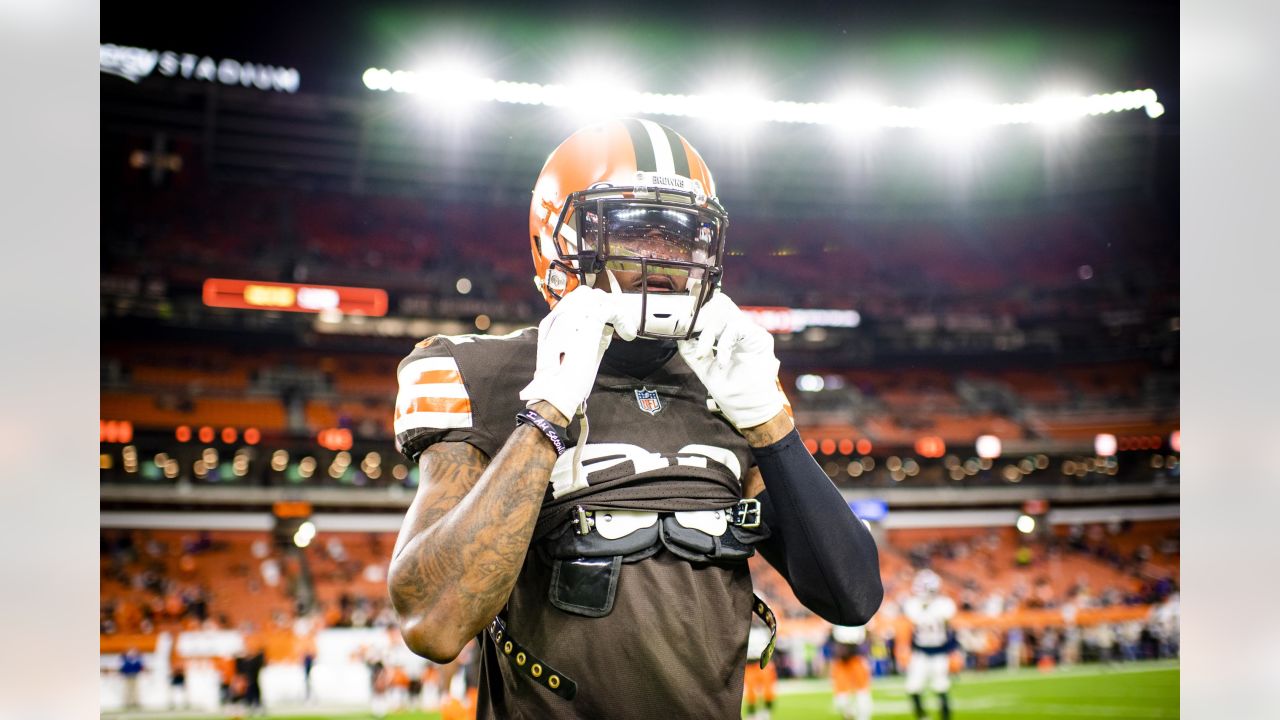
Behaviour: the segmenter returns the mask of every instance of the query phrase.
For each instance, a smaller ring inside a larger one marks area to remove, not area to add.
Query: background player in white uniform
[[[949,695],[949,654],[956,644],[949,625],[956,612],[954,600],[940,594],[942,580],[935,572],[926,569],[917,574],[912,586],[912,596],[903,604],[903,613],[912,625],[911,656],[907,670],[905,689],[911,697],[917,718],[926,718],[920,693],[927,687],[938,693],[942,720],[950,720]]]

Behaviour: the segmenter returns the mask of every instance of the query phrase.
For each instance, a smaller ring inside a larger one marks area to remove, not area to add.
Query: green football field
[[[1015,718],[1134,718],[1177,718],[1179,714],[1179,671],[1176,663],[1168,662],[1131,663],[1109,669],[1095,666],[1055,670],[1048,673],[1032,670],[961,674],[953,679],[952,698],[952,716],[957,720],[1009,720]],[[775,702],[774,720],[839,719],[832,707],[832,695],[826,681],[799,681],[788,686]],[[911,702],[903,690],[900,678],[873,681],[873,717],[878,718],[908,720],[913,717]],[[926,693],[925,708],[932,718],[938,717],[936,699]]]
[[[1104,667],[1093,665],[1043,672],[1032,669],[961,674],[953,677],[952,706],[954,720],[1012,720],[1018,718],[1093,718],[1097,720],[1118,719],[1178,718],[1179,714],[1179,667],[1175,661],[1155,661]],[[829,683],[825,680],[780,681],[772,720],[840,720],[833,708]],[[911,702],[903,691],[901,678],[873,680],[873,716],[878,720],[911,720]],[[367,711],[359,712],[346,708],[321,715],[315,708],[271,712],[269,716],[303,720],[366,720],[372,717]],[[124,715],[108,713],[103,716],[113,720],[177,718],[184,720],[227,717],[189,714],[171,716],[151,713]],[[388,720],[439,720],[439,713],[408,712],[388,714]],[[926,709],[932,719],[938,717],[935,697],[926,696]]]

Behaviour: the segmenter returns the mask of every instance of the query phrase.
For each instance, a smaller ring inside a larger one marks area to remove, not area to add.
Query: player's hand
[[[547,401],[570,421],[593,388],[601,359],[615,331],[624,341],[636,338],[634,323],[620,313],[610,294],[602,290],[580,286],[566,295],[540,323],[534,379],[519,394],[529,406],[539,401]]]
[[[783,410],[784,397],[777,383],[779,363],[774,353],[774,339],[766,330],[755,323],[725,294],[717,292],[700,311],[695,328],[699,333],[695,339],[678,342],[678,351],[706,387],[724,415],[740,430],[758,426],[774,418]]]

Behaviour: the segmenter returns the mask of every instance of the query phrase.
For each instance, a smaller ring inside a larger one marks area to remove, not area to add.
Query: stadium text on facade
[[[174,77],[290,93],[296,93],[300,86],[300,74],[298,69],[226,59],[216,60],[211,57],[102,43],[100,47],[100,71],[120,77],[136,83],[154,73],[167,77]]]

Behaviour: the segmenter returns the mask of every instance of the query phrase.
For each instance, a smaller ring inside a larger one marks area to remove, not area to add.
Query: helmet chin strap
[[[606,266],[604,269],[610,288],[610,292],[621,295],[622,291],[614,273]]]
[[[614,273],[607,266],[603,270],[610,289],[610,293],[619,298],[625,297],[623,291]],[[635,317],[635,327],[638,329],[643,318]],[[592,283],[594,286],[594,278]]]

